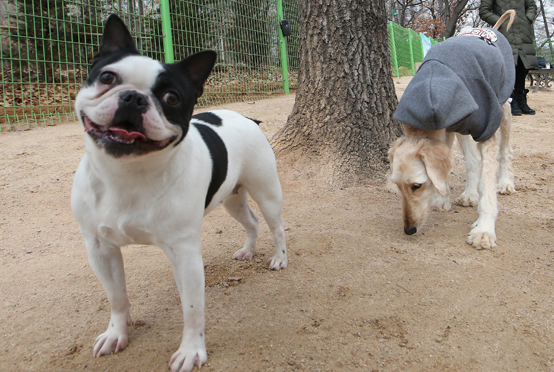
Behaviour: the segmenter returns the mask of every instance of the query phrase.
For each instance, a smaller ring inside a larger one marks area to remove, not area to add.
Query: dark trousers
[[[520,57],[518,57],[518,62],[516,66],[515,67],[516,73],[516,77],[514,87],[515,92],[522,91],[525,89],[525,80],[527,76],[528,71],[525,67]]]

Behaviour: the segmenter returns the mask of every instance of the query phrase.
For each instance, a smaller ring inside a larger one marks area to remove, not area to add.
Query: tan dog
[[[408,95],[409,85],[400,103],[395,118],[405,123],[403,136],[395,141],[389,152],[391,163],[391,181],[397,185],[402,196],[402,210],[405,234],[415,234],[425,222],[429,209],[449,210],[451,206],[449,196],[448,176],[452,166],[451,148],[455,133],[466,160],[467,178],[466,189],[457,201],[462,206],[472,206],[478,204],[479,217],[472,227],[466,242],[479,249],[496,247],[495,224],[498,212],[496,193],[507,194],[515,192],[512,164],[512,151],[509,141],[512,118],[507,89],[493,97],[498,100],[498,108],[484,105],[496,106],[494,100],[474,100],[470,94],[475,87],[469,86],[474,80],[455,81],[459,86],[441,86],[435,89],[453,95],[445,97],[435,94],[433,82],[421,75]],[[498,41],[501,47],[505,49],[506,40],[499,40],[501,35],[488,29],[473,29],[471,36],[481,36],[481,32],[493,40],[483,40],[495,48],[494,42]],[[484,116],[487,120],[486,125],[491,125],[490,134],[486,135],[474,131],[473,122],[481,121]],[[415,102],[403,101],[428,95],[431,99],[429,116],[418,116],[428,102]],[[439,61],[436,53],[429,52],[426,58],[443,66],[448,66],[448,62]],[[516,11],[507,11],[495,26],[495,30],[509,15],[511,24]],[[511,73],[509,57],[510,51],[504,50],[506,73]],[[469,135],[461,134],[470,134],[476,139],[481,158],[477,153]],[[495,179],[498,169],[497,156],[500,164],[500,176],[497,184]],[[444,43],[440,52],[449,54],[448,45]],[[513,86],[513,77],[508,75],[506,84]],[[430,123],[440,128],[432,129],[422,129]],[[469,93],[465,96],[459,92],[465,89]],[[432,79],[436,79],[431,70]],[[467,112],[462,111],[468,106]]]

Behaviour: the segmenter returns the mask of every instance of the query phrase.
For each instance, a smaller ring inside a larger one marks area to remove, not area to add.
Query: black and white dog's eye
[[[163,96],[163,100],[170,106],[175,106],[179,104],[180,102],[180,97],[176,94],[172,92],[168,92]]]
[[[414,191],[418,189],[423,185],[419,184],[412,184],[411,188],[413,192]]]
[[[113,83],[116,79],[116,77],[114,73],[110,72],[105,72],[100,75],[99,80],[102,84],[109,85]]]

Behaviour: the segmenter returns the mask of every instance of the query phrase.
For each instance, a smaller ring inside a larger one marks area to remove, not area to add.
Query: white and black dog
[[[107,21],[99,50],[94,58],[89,77],[77,97],[75,107],[85,132],[84,138],[86,152],[76,172],[72,191],[71,206],[85,241],[91,266],[103,285],[111,305],[111,317],[106,331],[95,340],[93,355],[99,356],[123,350],[128,344],[128,327],[131,323],[130,306],[126,290],[123,261],[120,247],[129,244],[152,244],[161,248],[171,261],[182,304],[184,323],[182,343],[169,362],[172,371],[189,371],[206,363],[204,299],[204,269],[201,252],[201,228],[203,217],[220,203],[245,227],[247,235],[245,246],[233,255],[240,260],[252,258],[256,246],[258,217],[248,204],[248,193],[258,205],[275,238],[275,253],[269,263],[271,269],[278,270],[287,267],[287,258],[282,207],[282,193],[272,148],[257,123],[231,111],[216,111],[192,115],[194,106],[215,63],[216,53],[212,51],[199,52],[175,64],[165,64],[141,55],[124,23],[113,14]]]

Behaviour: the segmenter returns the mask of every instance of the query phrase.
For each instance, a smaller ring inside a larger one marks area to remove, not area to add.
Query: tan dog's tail
[[[493,27],[493,28],[497,30],[506,19],[509,15],[510,19],[506,29],[508,29],[510,28],[514,20],[516,15],[516,11],[512,9],[508,10],[500,17],[500,18]]]

